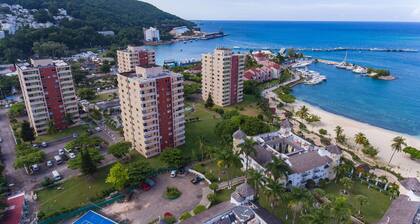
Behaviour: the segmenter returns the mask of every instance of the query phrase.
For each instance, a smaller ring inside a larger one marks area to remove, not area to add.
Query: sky
[[[142,0],[152,4],[165,11],[189,20],[287,20],[310,21],[409,21],[420,22],[420,0]]]

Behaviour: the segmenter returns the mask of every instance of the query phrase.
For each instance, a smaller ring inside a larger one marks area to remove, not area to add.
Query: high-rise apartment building
[[[118,76],[118,82],[121,111],[121,115],[125,140],[132,143],[132,147],[147,158],[158,155],[166,148],[176,147],[185,143],[185,126],[184,107],[183,84],[183,79],[182,75],[163,70],[163,67],[153,66],[146,66],[142,67],[138,66],[136,72],[120,73]]]
[[[155,59],[155,52],[151,50],[147,50],[141,47],[132,46],[128,46],[127,49],[123,50],[118,50],[117,52],[118,66],[118,72],[121,73],[130,72],[134,72],[136,68],[136,66],[145,66],[152,65],[156,64]]]
[[[55,127],[60,130],[67,128],[70,124],[69,119],[76,123],[79,119],[79,115],[75,89],[70,67],[68,64],[60,60],[43,59],[41,60],[31,60],[31,64],[17,66],[18,75],[24,100],[30,123],[37,135],[46,134],[50,123],[52,121]]]
[[[204,54],[202,57],[202,98],[206,101],[210,94],[215,105],[221,106],[223,107],[238,103],[243,101],[243,84],[245,65],[245,54],[234,54],[231,49],[222,48],[218,48],[212,53]]]

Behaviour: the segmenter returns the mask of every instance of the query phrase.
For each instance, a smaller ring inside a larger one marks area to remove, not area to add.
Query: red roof
[[[22,193],[8,198],[6,203],[7,203],[8,208],[7,209],[6,215],[4,217],[2,222],[0,223],[9,224],[19,224],[22,216],[24,203],[25,202],[24,197],[24,193]]]

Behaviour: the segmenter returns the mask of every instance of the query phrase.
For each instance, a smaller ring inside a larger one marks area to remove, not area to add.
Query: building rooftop
[[[289,156],[289,161],[291,165],[291,168],[294,173],[302,173],[328,164],[333,161],[328,157],[326,156],[322,156],[316,151],[310,151],[308,152],[307,152],[296,154]]]
[[[272,161],[273,154],[268,150],[266,149],[262,146],[257,144],[257,145],[254,146],[255,150],[256,150],[256,154],[251,156],[257,163],[264,167]]]
[[[241,196],[247,198],[245,197],[249,197],[255,195],[256,192],[255,191],[248,183],[244,183],[240,185],[236,187],[236,188],[235,192],[239,194]]]
[[[420,183],[418,179],[416,178],[407,178],[403,180],[402,179],[401,183],[403,186],[409,190],[414,191],[412,192],[418,196],[420,196]]]
[[[8,224],[20,224],[21,222],[24,206],[25,202],[25,198],[24,193],[22,193],[17,195],[9,197],[6,202],[7,206],[5,215],[1,221],[1,223]]]
[[[238,139],[243,139],[247,137],[247,136],[243,131],[239,129],[239,131],[238,129],[235,133],[234,131],[233,138]]]
[[[336,145],[328,145],[326,148],[327,151],[333,154],[342,154],[342,152],[340,148]]]
[[[401,195],[396,199],[394,200],[383,217],[377,224],[420,224],[420,212],[419,210],[420,202],[416,202],[410,201],[408,196]]]

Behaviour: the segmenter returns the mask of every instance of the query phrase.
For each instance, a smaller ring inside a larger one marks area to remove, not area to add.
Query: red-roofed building
[[[26,194],[22,193],[17,195],[9,197],[7,200],[7,206],[6,213],[1,222],[1,223],[6,224],[18,224],[22,223],[22,220],[24,216],[24,212],[26,205],[25,199],[25,195]]]
[[[263,66],[259,68],[250,69],[245,72],[244,77],[245,80],[254,80],[258,82],[262,82],[269,81],[273,79],[277,79],[280,77],[281,73],[281,66],[276,63],[269,61],[263,61],[265,62],[259,64],[263,65]]]

